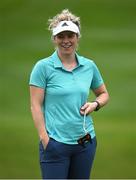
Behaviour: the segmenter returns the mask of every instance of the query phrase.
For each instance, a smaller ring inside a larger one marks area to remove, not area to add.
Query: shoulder
[[[94,60],[86,57],[84,56],[78,55],[78,58],[81,63],[89,67],[90,67],[94,68],[92,67],[96,66]]]
[[[52,74],[54,71],[54,61],[52,57],[52,54],[51,56],[38,60],[34,66],[32,72],[35,73],[41,74],[47,77],[49,77],[51,73]]]
[[[85,60],[85,64],[87,64],[91,66],[93,66],[95,64],[94,61],[94,60],[84,57],[83,58],[84,62]]]
[[[51,64],[51,60],[52,60],[51,56],[38,60],[36,64],[34,65],[41,67],[45,67]]]
[[[33,69],[40,71],[46,72],[46,73],[51,70],[52,70],[54,66],[53,65],[53,61],[51,56],[44,58],[37,61],[35,64]]]

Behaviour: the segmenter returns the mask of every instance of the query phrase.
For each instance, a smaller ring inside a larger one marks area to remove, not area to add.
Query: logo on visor
[[[63,26],[67,26],[69,25],[65,22],[66,23],[62,24],[62,28]]]

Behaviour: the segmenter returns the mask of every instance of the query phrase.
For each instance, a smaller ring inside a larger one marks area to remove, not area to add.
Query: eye
[[[72,38],[76,35],[74,33],[70,33],[69,35],[68,33],[68,38]]]
[[[57,37],[59,39],[63,39],[64,37],[64,35],[62,34],[58,34]]]
[[[67,34],[67,37],[69,38],[73,38],[77,35],[75,33],[71,33],[71,32]]]

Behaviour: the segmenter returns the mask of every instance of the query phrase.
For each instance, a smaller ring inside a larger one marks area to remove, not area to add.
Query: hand
[[[81,115],[88,114],[92,112],[96,109],[97,105],[97,103],[95,102],[87,102],[81,107],[80,111]]]
[[[46,137],[42,139],[41,140],[44,148],[45,150],[49,142],[49,137],[48,136]]]

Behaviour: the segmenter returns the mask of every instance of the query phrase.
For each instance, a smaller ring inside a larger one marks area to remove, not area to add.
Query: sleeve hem
[[[100,86],[104,84],[104,82],[101,82],[100,84],[94,87],[91,87],[92,90],[99,88]]]
[[[29,86],[33,86],[44,89],[46,88],[37,84],[32,83],[34,84],[30,83],[29,83]]]

